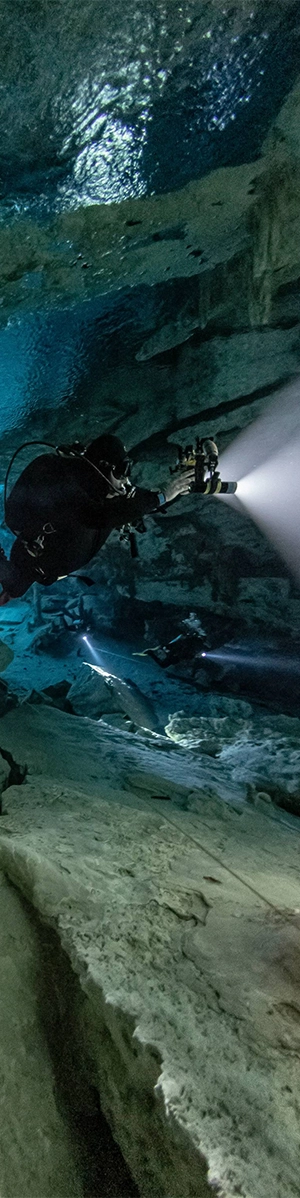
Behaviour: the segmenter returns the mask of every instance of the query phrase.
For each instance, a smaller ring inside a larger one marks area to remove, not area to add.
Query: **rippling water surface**
[[[39,0],[17,0],[2,12],[0,138],[0,166],[3,213],[35,208],[40,214],[95,202],[109,202],[175,188],[217,166],[249,160],[258,153],[269,124],[300,68],[298,4],[261,4],[225,5],[184,0],[180,3],[150,0],[106,3],[88,0],[80,6],[77,0]]]

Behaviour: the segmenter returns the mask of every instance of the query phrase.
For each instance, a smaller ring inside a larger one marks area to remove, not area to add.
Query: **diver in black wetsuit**
[[[41,455],[26,467],[12,490],[6,503],[5,521],[16,537],[8,562],[2,549],[0,560],[0,582],[3,588],[0,598],[0,606],[25,594],[34,581],[47,586],[81,568],[91,561],[113,530],[136,523],[145,515],[157,511],[161,507],[189,491],[194,474],[193,470],[172,477],[161,491],[156,492],[133,486],[128,477],[129,464],[124,447],[118,438],[110,434],[104,434],[96,439],[85,449],[77,443],[69,447],[58,447],[58,451]]]

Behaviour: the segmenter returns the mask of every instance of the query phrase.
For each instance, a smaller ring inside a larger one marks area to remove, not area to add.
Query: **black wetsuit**
[[[112,497],[107,498],[109,487],[85,457],[64,457],[54,454],[44,454],[35,459],[23,472],[9,495],[6,507],[6,523],[16,536],[9,562],[10,576],[3,580],[3,585],[14,598],[23,594],[34,581],[49,585],[85,565],[92,559],[114,529],[120,529],[124,524],[133,523],[159,508],[159,493],[140,488],[132,488],[128,495],[112,493]],[[36,538],[42,538],[42,548],[35,554]]]

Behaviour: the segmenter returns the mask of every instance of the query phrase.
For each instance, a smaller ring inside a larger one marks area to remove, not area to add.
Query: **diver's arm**
[[[112,529],[120,527],[124,524],[134,523],[145,515],[155,513],[178,497],[189,492],[191,484],[194,478],[194,470],[175,475],[158,491],[152,491],[141,487],[131,488],[127,495],[119,494],[98,502],[86,498],[80,505],[81,520],[87,527],[100,528],[106,526]]]
[[[132,489],[127,496],[114,497],[111,501],[111,508],[117,523],[133,523],[144,515],[154,513],[177,498],[189,492],[194,478],[194,469],[175,475],[158,491],[152,491],[138,487]]]
[[[121,525],[124,523],[133,523],[148,514],[154,513],[167,502],[163,491],[154,491],[143,488],[137,487],[131,489],[128,495],[113,497],[110,503],[112,518],[116,525]]]
[[[167,482],[163,489],[165,496],[165,503],[170,503],[175,499],[181,497],[181,496],[190,492],[192,484],[195,479],[195,470],[194,467],[192,469],[181,472],[175,473],[173,475]]]
[[[166,501],[165,494],[140,488],[136,488],[133,493],[128,495],[114,495],[99,502],[85,498],[77,506],[77,514],[81,522],[88,528],[102,529],[104,527],[111,529],[120,527],[124,524],[134,523],[145,515],[157,511]]]

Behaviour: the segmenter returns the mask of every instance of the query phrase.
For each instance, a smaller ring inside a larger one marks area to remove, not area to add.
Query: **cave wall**
[[[256,161],[216,170],[178,192],[64,212],[41,224],[24,213],[0,229],[0,245],[2,345],[11,371],[11,352],[19,351],[20,365],[14,384],[15,416],[3,432],[0,458],[3,470],[21,437],[40,436],[53,441],[93,436],[99,426],[116,431],[132,451],[134,480],[150,487],[162,486],[176,457],[176,445],[212,432],[221,450],[265,411],[274,391],[299,373],[300,354],[299,231],[300,194],[299,85],[296,81],[270,129]],[[101,554],[94,572],[111,609],[112,598],[116,619],[127,619],[126,599],[135,604],[141,627],[146,603],[169,605],[171,623],[189,608],[230,620],[240,630],[254,628],[297,638],[299,625],[299,591],[280,558],[248,518],[223,509],[219,502],[184,498],[165,515],[147,521],[147,536],[139,539],[139,558],[134,569],[114,537]]]

